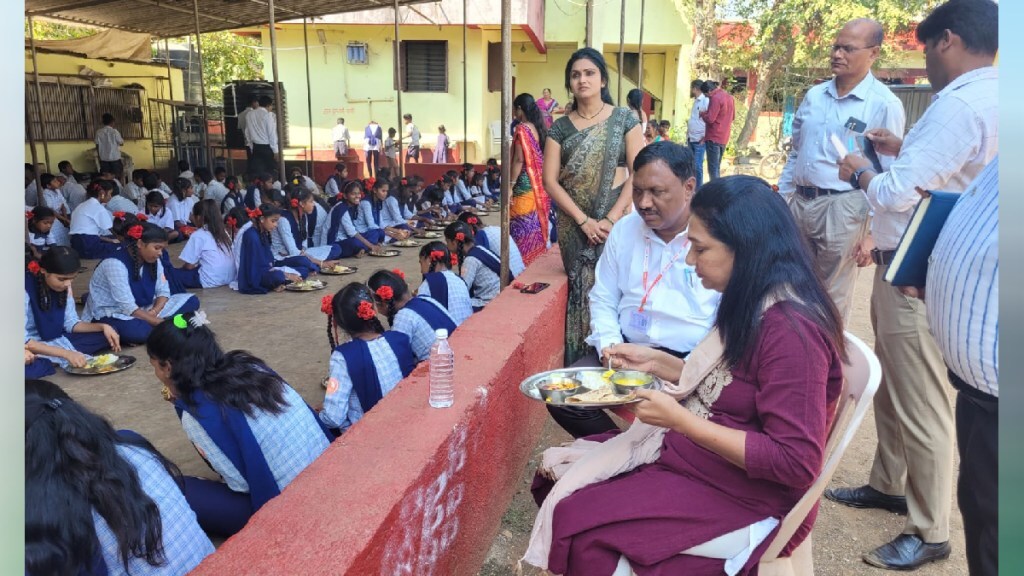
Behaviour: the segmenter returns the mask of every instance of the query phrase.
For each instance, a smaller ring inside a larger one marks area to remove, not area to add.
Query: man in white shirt
[[[608,348],[624,342],[657,348],[684,358],[709,331],[715,320],[720,294],[703,286],[692,267],[685,263],[690,244],[687,237],[691,200],[696,189],[694,158],[689,148],[668,141],[649,144],[639,152],[634,162],[633,195],[635,210],[614,224],[596,268],[594,285],[589,294],[591,333],[586,340],[597,352],[577,365],[606,365]],[[555,420],[576,438],[615,429],[615,424],[603,411],[549,408]]]
[[[867,133],[879,153],[896,156],[888,170],[876,175],[868,160],[852,153],[841,161],[839,177],[864,190],[874,212],[870,236],[859,249],[863,264],[877,263],[870,306],[877,352],[884,376],[874,402],[878,444],[874,463],[867,486],[828,490],[825,497],[853,507],[879,507],[898,510],[904,494],[908,516],[902,535],[863,556],[867,563],[882,568],[908,570],[950,556],[948,538],[953,466],[953,416],[947,393],[947,367],[929,328],[924,303],[906,296],[883,279],[920,196],[916,189],[963,192],[996,154],[998,142],[998,74],[993,64],[998,47],[998,6],[990,0],[951,0],[937,8],[916,27],[917,39],[923,43],[929,80],[936,93],[930,105],[903,140],[892,132],[878,128]]]
[[[699,188],[703,183],[703,168],[705,152],[704,140],[706,129],[706,125],[700,114],[707,111],[709,100],[702,90],[704,80],[696,79],[691,82],[690,94],[694,100],[687,126],[687,140],[689,148],[694,153],[696,186]]]
[[[793,123],[792,149],[778,183],[779,192],[786,198],[799,228],[808,240],[816,270],[844,320],[849,317],[858,269],[854,250],[866,233],[869,208],[865,195],[838,177],[836,166],[841,158],[831,139],[836,138],[846,146],[856,143],[856,137],[869,129],[884,128],[901,135],[904,131],[905,115],[902,103],[888,88],[871,74],[871,67],[879,56],[884,37],[881,25],[874,20],[856,19],[847,23],[836,36],[831,51],[832,80],[810,88],[796,113]],[[883,165],[887,167],[892,158],[885,156]],[[846,127],[852,122],[857,131]]]
[[[252,150],[252,144],[247,133],[248,115],[254,110],[259,109],[259,98],[255,96],[251,96],[249,103],[249,106],[240,112],[237,117],[237,129],[242,132],[246,148],[247,160],[251,160]]]
[[[348,154],[349,144],[351,140],[349,131],[345,124],[345,118],[338,118],[336,126],[332,128],[332,139],[334,143],[334,150],[337,161],[341,161],[343,157]]]
[[[255,174],[272,171],[275,167],[276,161],[276,155],[279,151],[276,118],[271,109],[274,100],[268,96],[260,96],[258,108],[249,112],[246,118],[246,129],[247,139],[252,145],[252,155],[248,168],[250,174]]]
[[[411,161],[419,163],[421,133],[414,123],[412,115],[407,113],[403,115],[403,121],[405,125],[404,133],[402,140],[409,140],[406,157],[407,157],[407,162]]]
[[[124,144],[122,136],[114,126],[115,120],[111,113],[103,113],[102,118],[103,127],[96,130],[95,137],[101,172],[108,171],[114,174],[116,178],[121,178],[123,170],[120,147]]]

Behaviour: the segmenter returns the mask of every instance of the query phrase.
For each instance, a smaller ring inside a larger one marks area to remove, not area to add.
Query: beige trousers
[[[811,201],[794,192],[789,205],[799,228],[809,244],[817,274],[824,284],[845,322],[849,317],[858,270],[854,256],[854,249],[865,233],[869,207],[865,197],[859,190],[843,194],[819,197]]]
[[[875,271],[871,304],[871,319],[875,334],[875,351],[882,366],[882,380],[874,399],[874,412],[878,441],[875,457],[869,480],[870,486],[886,494],[907,496],[908,514],[903,533],[919,535],[926,543],[940,543],[948,540],[952,493],[954,432],[953,414],[948,394],[950,387],[944,362],[929,330],[923,301],[905,296],[883,279],[888,266],[878,266]]]

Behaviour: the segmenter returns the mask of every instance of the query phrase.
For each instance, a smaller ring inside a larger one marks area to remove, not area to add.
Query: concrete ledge
[[[229,540],[192,573],[200,575],[247,574],[470,576],[478,573],[547,414],[542,405],[519,394],[518,383],[528,375],[562,365],[567,282],[557,248],[535,261],[519,280],[547,282],[552,287],[534,296],[508,289],[454,333],[451,343],[456,353],[455,405],[448,409],[431,409],[428,404],[428,368],[425,362],[299,476],[282,494],[264,506],[241,532]]]

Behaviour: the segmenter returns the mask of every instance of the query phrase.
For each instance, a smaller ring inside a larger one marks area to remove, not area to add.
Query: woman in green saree
[[[573,53],[565,68],[565,86],[573,94],[573,102],[566,114],[554,122],[549,132],[544,151],[543,177],[545,189],[558,208],[557,235],[564,267],[570,281],[566,322],[565,363],[570,366],[589,351],[585,339],[590,330],[589,292],[594,283],[595,267],[608,234],[615,223],[629,209],[632,191],[630,168],[636,155],[643,146],[640,122],[628,108],[615,107],[608,90],[608,71],[602,55],[592,48],[584,48]]]

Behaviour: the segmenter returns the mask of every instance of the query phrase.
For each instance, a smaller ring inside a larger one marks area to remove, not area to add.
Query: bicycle
[[[761,159],[758,168],[758,172],[761,177],[767,181],[772,182],[777,182],[788,159],[789,154],[792,149],[792,143],[790,138],[788,138],[780,143],[778,150],[769,154]]]

